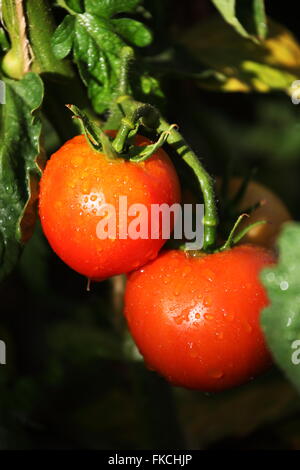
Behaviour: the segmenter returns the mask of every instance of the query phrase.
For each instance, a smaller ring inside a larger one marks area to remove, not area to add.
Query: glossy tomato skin
[[[264,266],[275,262],[274,256],[262,248],[249,245],[243,245],[221,253],[192,258],[179,251],[171,251],[160,254],[158,258],[129,276],[125,296],[125,314],[130,331],[147,365],[175,385],[203,391],[219,391],[242,384],[268,368],[271,362],[259,324],[259,313],[268,303],[266,293],[258,278],[259,272]]]
[[[43,230],[52,248],[63,261],[76,271],[94,280],[101,280],[114,275],[130,272],[154,258],[166,240],[161,239],[132,239],[126,235],[126,239],[120,239],[118,235],[101,240],[97,234],[97,223],[105,217],[99,210],[103,203],[111,204],[116,210],[117,229],[119,218],[119,196],[126,196],[128,208],[133,204],[142,203],[149,209],[151,204],[172,204],[180,201],[180,188],[178,178],[172,163],[167,154],[161,148],[146,161],[139,163],[126,162],[122,159],[110,160],[103,154],[91,149],[84,136],[80,134],[67,142],[49,159],[41,180],[40,187],[39,212]],[[136,145],[148,145],[149,140],[141,136],[136,136]]]

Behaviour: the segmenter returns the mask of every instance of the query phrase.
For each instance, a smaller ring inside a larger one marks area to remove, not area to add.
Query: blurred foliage
[[[267,32],[267,21],[266,19],[264,2],[260,0],[244,0],[242,3],[235,0],[212,0],[212,1],[223,17],[241,36],[255,40],[256,38],[265,39]],[[246,30],[242,23],[244,22],[248,23],[247,24]]]
[[[41,104],[43,97],[43,84],[39,76],[33,73],[29,73],[21,80],[17,81],[5,79],[5,92],[6,102],[0,107],[0,136],[1,140],[0,161],[0,263],[0,281],[11,272],[18,260],[23,243],[29,239],[32,233],[35,219],[38,191],[38,179],[40,175],[39,163],[40,151],[39,138],[41,130],[41,121],[37,111]]]
[[[299,284],[300,248],[300,224],[290,223],[284,227],[278,242],[279,250],[279,260],[278,265],[264,270],[262,274],[262,279],[267,289],[270,300],[270,305],[262,312],[262,324],[268,343],[277,362],[295,386],[300,391],[300,294]]]
[[[232,92],[247,92],[251,91],[266,92],[279,89],[288,91],[293,81],[300,77],[300,46],[289,31],[277,23],[269,19],[268,24],[269,29],[267,38],[260,43],[255,43],[246,38],[242,38],[229,26],[225,24],[220,17],[213,17],[205,22],[194,26],[182,36],[182,42],[187,48],[191,55],[203,65],[212,69],[219,73],[219,82],[208,80],[199,80],[199,86],[205,86],[210,89],[219,89]]]

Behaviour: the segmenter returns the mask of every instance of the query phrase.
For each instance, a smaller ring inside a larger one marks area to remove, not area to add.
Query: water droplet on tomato
[[[224,376],[224,372],[220,370],[212,370],[210,373],[210,375],[211,377],[216,379],[220,379]]]
[[[79,166],[84,162],[83,157],[79,156],[75,156],[71,159],[71,163],[75,168]]]
[[[204,305],[208,307],[209,306],[211,306],[212,302],[212,298],[209,296],[207,296],[204,300]]]
[[[207,309],[206,308],[201,301],[197,303],[196,306],[191,309],[188,314],[188,318],[191,323],[201,321],[202,317],[207,313]]]
[[[209,282],[213,282],[214,278],[215,278],[215,274],[212,270],[207,268],[203,270],[203,276],[205,276]]]
[[[184,316],[182,315],[178,315],[174,317],[174,320],[177,325],[181,325],[182,324],[184,320]]]
[[[182,277],[186,277],[191,271],[191,267],[189,266],[185,267],[182,271]]]
[[[224,316],[227,321],[233,321],[234,317],[234,315],[230,313],[224,312]]]
[[[204,314],[204,318],[207,320],[212,320],[213,318],[213,316],[208,314]]]

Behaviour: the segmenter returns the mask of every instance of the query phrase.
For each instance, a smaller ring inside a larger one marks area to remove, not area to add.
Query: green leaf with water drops
[[[114,16],[135,10],[141,0],[105,0],[101,1],[91,0],[84,1],[85,11],[77,12],[71,9],[71,14],[67,14],[54,33],[52,39],[52,48],[55,55],[58,59],[62,59],[71,53],[79,71],[82,80],[87,87],[89,97],[96,112],[101,113],[109,109],[119,80],[120,68],[120,57],[121,49],[128,44],[140,47],[148,46],[152,40],[152,35],[149,29],[141,22],[131,18],[119,17],[115,18]],[[160,91],[151,87],[150,92],[157,95]],[[137,85],[137,93],[141,91]]]
[[[269,347],[276,362],[300,392],[300,223],[290,223],[285,225],[278,242],[279,252],[279,260],[276,266],[265,269],[262,273],[261,278],[267,290],[270,301],[270,305],[262,312],[261,322],[267,341]]]
[[[33,73],[28,73],[19,81],[4,79],[6,92],[5,91],[6,102],[0,106],[0,139],[1,143],[0,154],[0,281],[13,269],[17,261],[24,242],[30,237],[35,220],[38,186],[40,171],[37,161],[40,151],[39,143],[41,128],[41,122],[37,112],[42,102],[43,94],[43,84],[39,76]]]

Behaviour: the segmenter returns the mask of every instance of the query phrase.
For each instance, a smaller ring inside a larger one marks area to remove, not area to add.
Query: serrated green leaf
[[[117,32],[127,41],[137,46],[142,47],[146,46],[150,44],[152,40],[152,35],[149,29],[140,22],[132,19],[121,18],[119,19],[111,20]]]
[[[117,81],[119,61],[118,53],[124,44],[122,40],[113,32],[109,29],[109,25],[106,20],[98,18],[92,15],[86,13],[77,16],[76,21],[74,41],[74,59],[78,66],[82,78],[88,87],[89,96],[92,100],[94,107],[98,112],[102,112],[108,108],[110,103],[113,91]]]
[[[37,188],[40,171],[37,162],[40,151],[39,141],[41,129],[41,122],[36,112],[42,102],[43,94],[43,85],[39,76],[33,73],[27,73],[22,80],[17,81],[5,79],[6,95],[6,103],[0,106],[0,137],[1,141],[0,156],[0,279],[3,279],[11,271],[18,259],[23,242],[29,237],[34,221],[34,207],[37,201]]]
[[[77,65],[81,77],[88,89],[88,94],[97,113],[101,113],[109,109],[117,86],[120,68],[120,50],[129,43],[142,47],[151,43],[152,35],[148,28],[138,21],[126,18],[110,19],[114,14],[131,11],[136,7],[139,1],[135,0],[113,0],[97,1],[87,0],[85,4],[86,12],[78,14],[68,15],[54,33],[52,43],[54,51],[57,57],[62,58],[66,56],[72,48],[74,61]]]
[[[86,11],[103,17],[105,18],[109,18],[117,14],[122,13],[134,11],[135,9],[142,0],[85,0]]]
[[[265,269],[261,274],[261,278],[267,290],[270,301],[270,305],[262,312],[261,321],[262,327],[266,337],[268,345],[276,362],[300,392],[300,223],[290,223],[285,225],[278,242],[279,252],[279,261],[277,266]]]
[[[67,15],[62,22],[55,31],[52,38],[51,44],[53,51],[55,55],[58,59],[62,59],[66,57],[70,53],[72,46],[73,42],[74,30],[74,23],[75,19],[72,15]]]
[[[219,11],[227,23],[231,25],[240,35],[246,38],[253,39],[257,37],[260,39],[264,39],[267,31],[265,10],[264,5],[264,0],[243,0],[243,2],[238,2],[235,0],[212,0],[213,3]],[[244,27],[246,23],[247,27]]]

